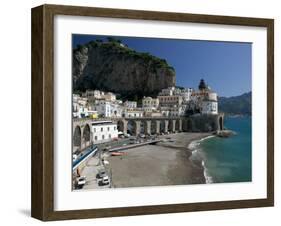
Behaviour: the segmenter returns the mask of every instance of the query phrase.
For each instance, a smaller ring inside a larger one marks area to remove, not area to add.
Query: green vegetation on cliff
[[[130,48],[119,40],[109,37],[107,41],[99,40],[94,40],[84,45],[78,45],[76,49],[73,50],[73,87],[74,91],[84,91],[87,89],[100,89],[106,91],[111,91],[120,94],[122,99],[128,99],[137,100],[145,96],[156,96],[159,91],[164,88],[175,85],[175,72],[173,67],[165,60],[144,52],[138,52]]]

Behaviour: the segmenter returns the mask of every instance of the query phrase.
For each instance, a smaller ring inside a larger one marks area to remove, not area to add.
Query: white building
[[[175,88],[176,87],[169,87],[165,89],[162,89],[160,93],[159,92],[159,96],[169,96],[173,95]]]
[[[113,102],[116,101],[116,95],[110,92],[108,92],[104,94],[101,98],[106,100],[109,101]]]
[[[161,106],[160,111],[163,116],[170,117],[174,117],[183,116],[185,113],[186,105],[178,105],[180,106],[168,107],[162,107]]]
[[[136,118],[143,117],[144,113],[144,111],[139,109],[134,109],[132,110],[125,110],[123,116],[127,118]]]
[[[98,90],[87,90],[85,91],[87,92],[83,93],[83,97],[89,98],[87,99],[91,102],[92,102],[96,100],[103,99],[107,100],[108,101],[116,101],[116,95],[110,92],[105,92]]]
[[[169,87],[165,89],[161,89],[163,90],[159,93],[159,96],[182,96],[182,101],[184,102],[188,102],[190,100],[191,94],[193,90],[192,88],[186,88],[182,89],[174,87]]]
[[[191,95],[193,91],[193,89],[191,88],[187,88],[180,91],[182,92],[180,94],[183,98],[183,102],[186,103],[191,100]]]
[[[162,107],[167,106],[167,107],[171,107],[178,106],[182,104],[183,100],[182,96],[177,96],[171,95],[173,96],[158,96],[159,101],[159,105]]]
[[[97,90],[85,90],[87,91],[83,93],[83,96],[88,98],[91,99],[101,99],[104,94],[104,92]]]
[[[120,104],[112,102],[102,99],[100,100],[96,100],[94,105],[92,106],[93,110],[97,111],[100,117],[120,117],[122,116],[123,108]]]
[[[191,98],[196,104],[197,108],[199,108],[202,115],[203,114],[218,114],[218,110],[217,93],[211,90],[211,88],[207,85],[203,79],[202,78],[198,87],[199,90],[192,93]]]
[[[78,118],[88,117],[89,106],[88,105],[88,99],[84,97],[82,97],[78,94],[73,94],[72,108],[73,113],[73,117]]]
[[[146,97],[145,96],[142,100],[142,107],[145,113],[146,112],[151,112],[158,109],[159,103],[159,102],[158,98]]]
[[[127,109],[131,110],[137,108],[137,102],[135,101],[125,101],[124,103],[124,107]]]
[[[92,122],[92,129],[93,139],[93,143],[97,144],[111,141],[113,139],[118,138],[118,135],[117,124],[112,122],[113,121],[94,121],[96,122]]]
[[[202,103],[202,109],[201,113],[204,114],[218,114],[218,103],[215,101],[204,100]]]
[[[209,90],[207,94],[203,100],[202,101],[202,114],[218,114],[218,109],[217,94],[214,92]]]

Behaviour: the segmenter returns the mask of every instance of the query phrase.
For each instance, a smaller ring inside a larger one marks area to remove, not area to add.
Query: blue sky
[[[115,37],[113,37],[120,40],[131,48],[141,52],[148,52],[153,55],[167,60],[168,63],[175,68],[176,76],[176,85],[186,87],[197,88],[201,78],[203,78],[209,86],[221,96],[236,96],[251,91],[251,85],[252,81],[251,77],[252,71],[251,67],[252,57],[252,47],[251,43],[225,42],[190,40],[168,39],[129,37]],[[79,44],[84,44],[92,40],[99,39],[104,39],[110,36],[82,35],[73,35],[73,41],[72,45],[74,49]]]

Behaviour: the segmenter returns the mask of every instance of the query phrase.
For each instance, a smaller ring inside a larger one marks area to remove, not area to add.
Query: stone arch
[[[136,122],[133,120],[128,120],[127,129],[127,133],[131,135],[136,135]]]
[[[120,121],[117,121],[117,130],[120,131],[124,132],[124,122],[122,120],[118,120]]]
[[[90,145],[91,139],[91,132],[90,125],[88,124],[86,124],[83,129],[83,145],[86,147]]]
[[[169,132],[173,132],[173,120],[169,120],[168,125],[168,130]]]
[[[193,130],[193,125],[192,120],[188,119],[190,120],[187,120],[187,131],[190,132]]]
[[[146,128],[146,122],[143,120],[141,120],[140,123],[140,132],[141,134],[145,134]]]
[[[160,123],[160,133],[164,133],[165,131],[165,120],[161,120]]]
[[[74,130],[73,139],[73,144],[74,148],[79,149],[81,148],[81,130],[80,126],[77,125]]]
[[[223,116],[219,117],[219,130],[223,130],[223,117],[221,117]]]
[[[157,132],[157,124],[156,120],[152,120],[151,123],[151,134],[156,134]]]
[[[215,131],[217,128],[217,126],[215,122],[213,121],[211,124],[211,131]],[[208,132],[209,132],[209,131],[208,130]]]
[[[180,130],[180,120],[176,120],[175,129],[178,133]]]

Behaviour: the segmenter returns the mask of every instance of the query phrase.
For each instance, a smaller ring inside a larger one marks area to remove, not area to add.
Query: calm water
[[[225,118],[225,128],[233,130],[238,134],[227,138],[223,138],[215,137],[204,140],[194,145],[197,145],[193,158],[199,158],[204,159],[202,163],[205,168],[205,176],[208,183],[231,182],[242,182],[251,181],[251,167],[252,163],[251,158],[252,157],[251,153],[252,149],[251,138],[251,117],[239,117],[235,118]]]

